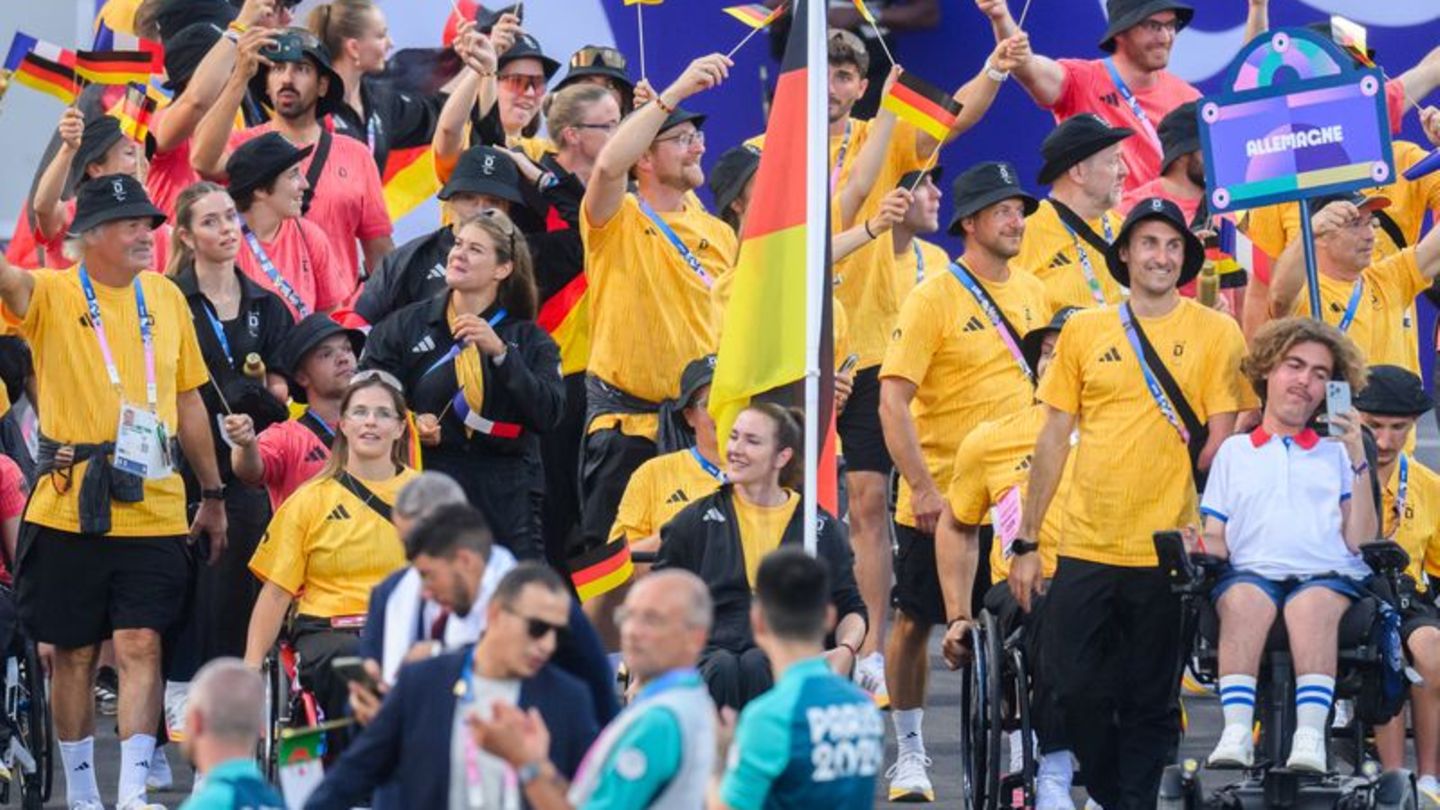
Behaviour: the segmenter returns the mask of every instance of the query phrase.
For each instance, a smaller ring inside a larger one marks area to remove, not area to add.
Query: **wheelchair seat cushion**
[[[1367,595],[1353,602],[1341,618],[1338,636],[1339,647],[1342,651],[1369,644],[1379,608],[1377,598]],[[1209,645],[1218,648],[1220,624],[1214,602],[1207,601],[1202,604],[1199,620],[1199,632]],[[1267,639],[1266,652],[1281,652],[1289,650],[1288,636],[1282,613],[1278,613]]]

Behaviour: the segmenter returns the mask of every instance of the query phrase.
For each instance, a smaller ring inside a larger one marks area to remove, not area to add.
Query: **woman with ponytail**
[[[712,631],[699,666],[717,705],[739,709],[773,684],[769,660],[755,643],[750,622],[751,595],[761,559],[782,545],[802,545],[805,536],[799,490],[803,473],[803,414],[772,403],[756,402],[737,415],[726,446],[727,481],[713,494],[695,501],[663,527],[655,569],[682,568],[698,575],[708,584],[714,604]],[[837,673],[849,675],[867,631],[866,609],[854,579],[852,551],[836,519],[822,509],[819,513],[816,556],[829,566],[835,622],[826,659]]]

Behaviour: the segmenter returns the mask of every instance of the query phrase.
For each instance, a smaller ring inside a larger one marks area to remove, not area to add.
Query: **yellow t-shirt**
[[[937,245],[917,237],[912,239],[910,248],[895,254],[895,273],[894,278],[896,301],[902,306],[910,291],[926,278],[947,270],[950,259],[946,251]]]
[[[785,503],[772,507],[765,507],[749,503],[737,492],[732,500],[739,525],[739,533],[748,581],[753,589],[759,565],[764,557],[779,546],[785,530],[793,516],[800,500],[795,492],[787,490]]]
[[[1198,522],[1198,505],[1187,447],[1152,397],[1116,310],[1094,310],[1075,314],[1061,333],[1050,365],[1039,386],[1038,399],[1053,407],[1078,416],[1080,434],[1073,476],[1086,486],[1072,488],[1065,503],[1059,553],[1064,556],[1118,566],[1152,566],[1156,564],[1152,533]],[[1238,368],[1247,350],[1237,323],[1231,318],[1183,297],[1172,312],[1160,317],[1137,319],[1156,351],[1181,388],[1200,421],[1207,422],[1213,415],[1255,409],[1259,401]]]
[[[19,319],[6,308],[3,315],[31,345],[37,381],[43,435],[64,443],[96,443],[116,440],[122,397],[110,384],[96,332],[89,325],[88,306],[80,284],[78,266],[62,270],[34,270],[35,285],[25,319]],[[161,274],[144,272],[137,275],[152,324],[158,416],[171,437],[178,434],[177,395],[203,385],[208,378],[188,306],[179,288]],[[124,401],[142,409],[147,405],[145,359],[136,298],[131,285],[118,288],[92,283],[124,393]],[[178,472],[163,479],[144,481],[144,499],[136,504],[111,502],[112,536],[159,536],[183,534],[188,528],[182,479]],[[43,476],[36,482],[26,515],[27,520],[62,531],[79,532],[78,497],[88,463],[75,464],[69,489],[63,495],[54,488],[59,476]]]
[[[980,423],[1021,410],[1032,402],[1034,390],[1027,376],[971,293],[947,270],[923,282],[907,298],[880,371],[881,378],[892,377],[905,379],[918,386],[911,408],[926,466],[938,487],[947,486],[956,451],[968,432]],[[1047,323],[1050,316],[1042,283],[1029,274],[1013,270],[1003,284],[977,278],[1021,336]],[[895,521],[914,527],[910,484],[901,478]]]
[[[1407,492],[1404,513],[1396,525],[1396,502],[1399,486],[1399,462],[1396,463],[1384,487],[1382,509],[1382,535],[1400,544],[1410,556],[1410,565],[1406,573],[1412,577],[1421,591],[1427,589],[1422,570],[1440,575],[1440,528],[1440,476],[1413,457],[1408,457]]]
[[[395,527],[334,478],[318,477],[302,485],[277,509],[248,566],[262,580],[274,583],[298,599],[299,614],[324,618],[366,614],[371,589],[391,573],[407,565],[405,551]],[[392,505],[403,486],[419,475],[408,467],[385,481],[360,480],[362,484],[387,505]]]
[[[709,277],[709,283],[692,270],[666,236],[642,213],[637,196],[628,193],[614,216],[602,226],[592,224],[583,204],[581,208],[581,233],[584,244],[591,326],[590,373],[632,395],[655,403],[678,395],[680,373],[688,362],[714,352],[718,345],[718,315],[711,299],[711,285],[730,271],[737,249],[735,233],[724,222],[695,207],[659,214],[700,262]],[[627,434],[654,439],[659,425],[655,416],[606,414],[589,423],[588,432],[617,426]]]
[[[988,522],[990,510],[1000,503],[1010,490],[1018,488],[1022,504],[1027,489],[1035,445],[1048,413],[1046,406],[1036,404],[1019,412],[983,423],[968,434],[957,452],[947,495],[947,501],[957,521],[976,527]],[[1043,576],[1049,578],[1054,574],[1063,506],[1071,485],[1074,456],[1072,452],[1055,495],[1044,519],[1040,536]],[[1009,562],[998,536],[992,547],[990,557],[992,585],[1008,578]]]
[[[1050,200],[1043,200],[1035,213],[1026,219],[1020,254],[1011,264],[1033,274],[1044,283],[1050,307],[1054,311],[1066,306],[1089,308],[1098,306],[1086,276],[1085,264],[1080,260],[1080,250],[1084,251],[1094,277],[1102,291],[1106,304],[1115,306],[1124,300],[1124,289],[1109,272],[1105,255],[1078,235],[1073,237],[1059,216]],[[1103,238],[1106,234],[1105,223],[1109,222],[1111,234],[1118,234],[1124,219],[1114,210],[1106,212],[1104,218],[1087,221],[1092,230]]]
[[[1410,247],[1364,269],[1361,275],[1361,296],[1347,334],[1361,349],[1368,364],[1396,364],[1419,375],[1417,330],[1412,316],[1414,300],[1431,283],[1420,274],[1414,248]],[[1324,321],[1339,326],[1353,294],[1355,282],[1336,279],[1322,273],[1319,278]],[[1307,285],[1303,283],[1295,308],[1296,315],[1311,315]]]
[[[694,501],[712,493],[719,487],[720,481],[711,473],[706,471],[690,448],[655,457],[642,464],[631,476],[622,497],[610,535],[611,541],[623,538],[630,542],[653,536],[680,511]]]

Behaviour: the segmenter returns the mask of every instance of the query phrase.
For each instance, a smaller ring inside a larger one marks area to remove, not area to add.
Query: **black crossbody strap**
[[[382,501],[375,494],[347,472],[343,472],[337,479],[342,486],[380,516],[388,523],[392,520],[392,510],[389,504]]]
[[[324,426],[319,421],[312,413],[307,410],[296,421],[309,430],[328,449],[332,447],[333,443],[333,434]]]
[[[1142,328],[1138,318],[1132,318],[1133,327],[1144,354],[1144,360],[1166,395],[1189,434],[1190,440],[1188,448],[1193,468],[1198,462],[1200,453],[1208,440],[1208,426],[1201,422],[1185,396],[1182,389],[1156,351]],[[1202,483],[1198,468],[1196,472],[1197,485]]]
[[[1049,201],[1062,221],[1103,256],[1106,255],[1110,245],[1086,223],[1082,218],[1066,205],[1052,198]]]
[[[1380,210],[1373,213],[1377,223],[1383,231],[1387,234],[1398,249],[1402,250],[1409,246],[1406,238],[1398,223],[1386,211]]]
[[[313,153],[310,165],[306,172],[306,177],[308,188],[303,192],[302,207],[302,212],[308,212],[313,199],[333,142],[333,135],[322,125],[319,140]]]

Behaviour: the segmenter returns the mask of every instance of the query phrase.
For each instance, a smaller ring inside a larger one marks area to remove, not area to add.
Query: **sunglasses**
[[[497,80],[507,86],[512,92],[519,93],[527,92],[544,93],[546,81],[544,77],[524,74],[506,74],[498,76]]]
[[[372,382],[378,382],[403,395],[403,386],[397,378],[387,372],[377,369],[372,369],[356,372],[351,378],[349,387],[353,389],[360,384]]]
[[[497,224],[507,237],[508,243],[508,256],[512,259],[516,255],[515,244],[515,226],[502,211],[495,209],[484,209],[480,214]]]
[[[512,610],[506,609],[512,615],[525,621],[527,635],[534,640],[540,640],[550,633],[555,633],[557,642],[562,641],[568,637],[569,630],[567,625],[561,624],[553,624],[537,618],[529,617]]]
[[[585,46],[573,54],[570,60],[570,68],[605,67],[614,68],[624,71],[627,66],[627,61],[624,55],[617,49],[605,46]]]

